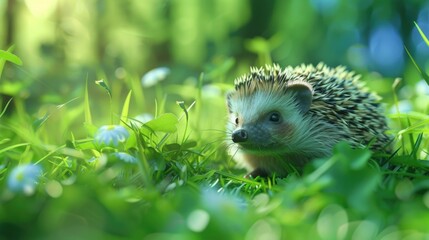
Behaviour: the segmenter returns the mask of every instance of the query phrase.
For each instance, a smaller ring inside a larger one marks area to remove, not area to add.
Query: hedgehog
[[[283,69],[276,64],[259,68],[251,67],[250,72],[236,79],[234,90],[227,93],[226,99],[229,118],[227,125],[229,153],[240,167],[247,169],[248,173],[245,177],[272,176],[284,177],[292,171],[300,171],[309,161],[331,156],[334,145],[341,141],[347,141],[351,145],[356,148],[369,146],[372,150],[384,150],[390,141],[390,137],[384,132],[388,129],[382,106],[379,102],[380,98],[374,93],[369,92],[359,80],[360,76],[348,71],[342,66],[331,68],[320,62],[317,66],[303,64],[296,67],[289,66]]]

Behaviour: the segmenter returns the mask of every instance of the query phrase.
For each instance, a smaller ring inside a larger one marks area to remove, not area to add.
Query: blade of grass
[[[415,144],[414,136],[413,133],[410,133],[408,134],[409,138],[410,147],[412,150]],[[410,118],[405,119],[407,120],[407,126],[408,124],[407,128],[411,126],[412,126]]]
[[[423,133],[420,133],[417,138],[417,139],[412,147],[412,149],[411,156],[415,159],[413,160],[418,160],[418,155],[417,157],[418,150],[420,146],[422,141]]]
[[[195,102],[199,103],[196,106],[195,116],[199,117],[197,118],[199,119],[203,119],[203,118],[201,114],[201,108],[203,104],[202,95],[202,90],[204,79],[204,72],[202,72],[199,77],[198,82],[198,86],[197,97],[195,101]],[[200,129],[200,123],[203,121],[196,121],[196,128],[198,132]]]
[[[29,143],[20,143],[22,144],[17,144],[7,147],[0,149],[0,154],[12,149],[24,146],[27,146],[31,144]]]
[[[36,131],[50,118],[53,113],[46,113],[44,116],[35,120],[32,125],[34,130],[35,131]],[[74,98],[63,104],[57,105],[56,109],[57,111],[59,110],[68,104],[78,99],[79,98]]]
[[[95,83],[101,87],[105,89],[109,96],[109,100],[110,114],[110,124],[113,124],[113,107],[112,96],[112,92],[109,86],[105,80],[101,79],[100,80],[96,80]]]
[[[88,84],[88,78],[86,81],[85,93],[84,102],[84,107],[85,123],[91,125],[92,123],[92,119],[90,106],[89,101]]]
[[[255,185],[261,184],[251,179],[246,178],[229,173],[224,171],[220,171],[214,170],[215,172],[216,173],[220,175],[231,179],[234,180],[249,184]],[[223,185],[225,185],[224,183]]]
[[[9,100],[6,104],[4,108],[0,114],[0,118],[3,116],[7,109],[9,105],[13,99],[12,97],[10,100],[9,98]]]
[[[411,125],[407,127],[401,128],[403,129],[398,132],[398,135],[403,135],[407,133],[411,133],[422,132],[426,131],[423,127],[427,124],[429,124],[429,120],[424,120],[424,121],[417,123],[413,125]]]
[[[52,146],[46,145],[42,146],[45,150],[49,151],[47,154],[42,157],[37,161],[36,160],[36,164],[38,164],[42,162],[50,157],[55,154],[62,154],[76,158],[81,159],[85,159],[88,157],[83,152],[78,150],[67,148],[65,144],[61,146]]]
[[[146,144],[141,136],[136,138],[138,143],[137,145],[140,158],[140,162],[139,160],[138,163],[139,170],[141,174],[140,175],[144,184],[145,184],[145,187],[151,189],[153,185],[150,177],[151,175],[151,170],[149,165],[148,160],[145,154],[145,149],[142,147],[146,145]],[[136,136],[139,136],[139,132],[140,133],[138,129],[134,129]]]
[[[429,85],[429,77],[420,67],[416,62],[407,48],[407,47],[404,46],[405,50],[406,50],[407,54],[410,58],[412,62],[415,66],[423,79],[425,80],[428,85]]]
[[[429,47],[429,41],[428,39],[421,29],[415,21],[414,23],[415,25],[422,38]]]
[[[128,118],[129,109],[130,101],[132,93],[132,90],[130,90],[126,98],[122,108],[121,116],[120,121],[120,125],[125,126],[125,124]]]
[[[111,90],[107,84],[106,81],[105,81],[102,79],[98,80],[96,80],[95,83],[105,89],[110,97],[112,97],[112,93]]]
[[[187,116],[187,112],[189,112],[191,108],[195,105],[195,101],[187,108],[186,109],[186,115],[185,113],[182,113],[180,117],[178,119],[179,123],[182,120],[185,115]],[[170,133],[166,133],[160,141],[159,140],[158,146],[162,146],[171,134]]]
[[[393,84],[392,85],[392,90],[394,102],[394,105],[398,114],[400,114],[399,103],[398,97],[396,92],[397,88],[401,82],[401,78],[396,78]],[[398,119],[399,125],[401,128],[402,130],[404,127],[402,123],[401,119]],[[401,138],[401,143],[403,147],[404,145],[404,140],[405,139]]]
[[[21,59],[19,57],[12,53],[11,52],[13,49],[13,47],[12,47],[7,50],[8,51],[0,50],[0,58],[13,63],[17,65],[22,65],[23,63]]]
[[[128,81],[131,89],[132,89],[135,102],[140,103],[144,103],[144,93],[143,88],[141,85],[141,83],[137,78],[133,77]]]
[[[188,112],[184,103],[184,101],[176,101],[176,105],[177,103],[184,112],[186,118],[185,127],[182,140],[181,144],[183,145],[185,141],[188,128],[188,123],[189,117]]]
[[[17,56],[11,53],[13,51],[14,47],[14,45],[10,46],[7,51],[1,50],[0,51],[0,76],[2,75],[3,69],[6,61],[9,61],[18,65],[22,65],[22,60]]]

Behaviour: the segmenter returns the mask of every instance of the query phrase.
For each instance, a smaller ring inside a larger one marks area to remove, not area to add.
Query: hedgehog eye
[[[237,124],[239,124],[239,119],[237,118],[235,118],[235,124],[239,125]]]
[[[279,112],[273,112],[269,114],[269,121],[270,121],[274,123],[279,123],[281,120],[281,116]]]

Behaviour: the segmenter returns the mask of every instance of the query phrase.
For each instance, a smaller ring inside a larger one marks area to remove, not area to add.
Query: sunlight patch
[[[190,229],[195,232],[200,232],[204,230],[207,226],[209,222],[210,218],[210,216],[206,211],[199,209],[198,209],[191,212],[187,219],[187,225],[189,228]]]

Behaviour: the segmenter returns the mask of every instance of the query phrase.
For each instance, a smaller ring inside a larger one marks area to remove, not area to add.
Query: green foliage
[[[0,51],[0,60],[3,61],[7,61],[11,62],[17,65],[22,65],[22,60],[17,56],[11,53],[11,52],[13,49],[13,47],[10,47],[7,51],[1,50]],[[2,64],[2,68],[1,66],[0,71],[1,73],[3,68],[4,62]]]
[[[144,126],[148,128],[153,131],[159,131],[167,133],[175,133],[177,130],[176,124],[178,123],[177,117],[173,116],[175,115],[171,113],[165,113],[154,119],[144,124]]]
[[[36,46],[35,39],[30,39],[18,48],[18,56],[12,53],[13,48],[0,52],[0,91],[3,95],[0,105],[0,239],[310,239],[423,239],[429,237],[429,164],[428,160],[429,132],[429,99],[415,84],[422,78],[428,82],[425,66],[421,64],[412,49],[405,48],[410,59],[402,81],[383,78],[359,68],[369,87],[383,94],[393,139],[391,152],[372,152],[367,149],[354,149],[344,142],[338,144],[329,158],[316,160],[308,164],[301,175],[293,173],[284,178],[244,178],[243,170],[237,169],[225,150],[225,93],[232,88],[232,79],[251,66],[275,62],[292,64],[304,61],[306,55],[315,55],[332,62],[337,56],[328,50],[330,45],[341,48],[342,41],[324,40],[325,32],[347,31],[358,18],[352,5],[361,7],[361,1],[351,2],[351,6],[339,1],[332,15],[309,6],[319,1],[283,1],[263,2],[264,6],[246,1],[147,1],[121,3],[113,1],[77,1],[76,5],[67,1],[57,1],[58,8],[51,17],[56,19],[62,11],[68,16],[54,20],[57,37],[35,49],[26,46]],[[151,78],[146,73],[150,68],[161,69],[162,74],[148,84],[142,84],[142,79]],[[49,7],[39,9],[29,1],[22,1],[26,8],[44,17]],[[425,34],[416,22],[416,28],[424,42],[429,43]],[[411,110],[403,112],[401,104],[405,101],[411,105]],[[387,8],[384,0],[373,4]],[[329,30],[315,26],[334,25]],[[255,34],[254,30],[268,34]],[[95,50],[93,40],[98,39]]]
[[[425,225],[427,202],[428,180],[424,173],[428,165],[418,158],[424,136],[420,135],[413,141],[414,146],[408,155],[396,155],[383,166],[374,161],[382,162],[385,157],[375,156],[367,149],[352,149],[345,143],[338,143],[331,158],[316,160],[307,166],[302,176],[292,175],[286,178],[252,179],[243,179],[237,171],[225,166],[230,164],[212,158],[220,144],[201,139],[199,143],[192,140],[198,136],[198,130],[191,126],[192,134],[185,130],[193,119],[192,103],[188,109],[181,100],[176,105],[182,112],[182,117],[172,113],[164,113],[151,120],[144,122],[129,118],[131,91],[124,100],[117,122],[125,126],[130,135],[119,144],[100,148],[91,139],[96,138],[96,131],[87,129],[87,137],[80,139],[71,138],[66,145],[53,148],[43,143],[11,143],[4,139],[1,156],[7,160],[1,173],[2,184],[0,213],[1,235],[10,238],[25,238],[39,236],[45,238],[55,238],[68,236],[87,238],[139,238],[143,236],[151,237],[194,239],[221,237],[229,239],[293,238],[342,239],[372,239],[395,235],[399,238],[421,236],[426,232]],[[11,170],[18,165],[21,153],[30,154],[43,169],[43,174],[38,181],[36,192],[30,195],[10,191],[6,186]],[[90,95],[81,102],[86,124],[91,124]],[[49,125],[50,118],[45,117],[44,125]],[[9,131],[7,125],[1,125]]]

